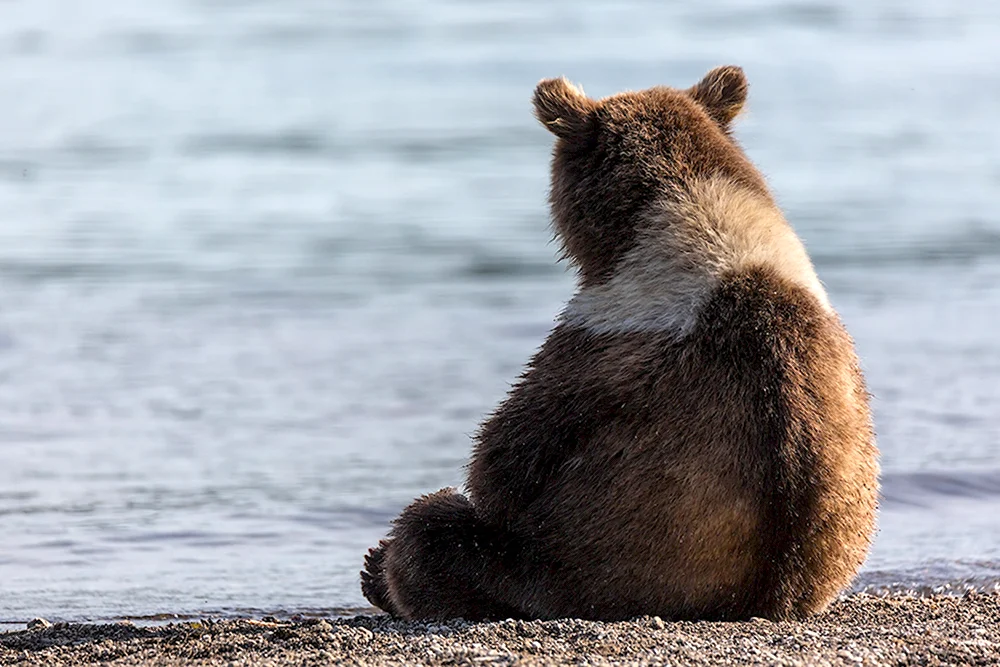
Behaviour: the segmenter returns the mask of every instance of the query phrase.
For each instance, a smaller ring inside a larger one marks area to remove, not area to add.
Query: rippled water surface
[[[68,0],[10,0],[0,3],[0,488],[0,621],[217,613],[327,613],[364,606],[356,578],[363,554],[412,496],[461,481],[469,437],[543,338],[574,285],[548,239],[545,196],[550,138],[530,117],[529,95],[538,78],[566,74],[596,95],[657,84],[691,85],[711,65],[732,62],[746,67],[752,100],[737,135],[769,178],[858,343],[874,395],[886,480],[880,535],[858,587],[993,585],[1000,580],[1000,8],[993,0],[844,3],[811,1],[613,2],[368,2],[211,0],[81,3]]]

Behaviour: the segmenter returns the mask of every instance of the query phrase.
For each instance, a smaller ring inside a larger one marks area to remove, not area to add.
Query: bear
[[[800,619],[823,609],[851,581],[865,560],[875,528],[880,469],[868,394],[851,337],[834,311],[802,243],[783,216],[767,184],[732,136],[732,123],[745,104],[749,85],[741,67],[715,67],[690,89],[658,87],[593,100],[564,78],[543,80],[534,92],[535,115],[554,136],[549,205],[555,233],[577,273],[578,288],[517,383],[476,435],[464,493],[447,488],[414,501],[395,521],[388,538],[368,552],[361,576],[363,593],[373,605],[401,619],[583,619],[613,621],[653,614],[667,620]]]

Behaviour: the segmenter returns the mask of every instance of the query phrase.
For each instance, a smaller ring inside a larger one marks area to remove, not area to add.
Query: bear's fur
[[[829,303],[804,249],[776,205],[764,180],[730,136],[730,124],[747,99],[747,81],[738,67],[720,67],[686,91],[662,87],[593,100],[562,78],[540,82],[533,97],[537,117],[555,136],[551,201],[556,232],[579,272],[580,289],[514,389],[479,432],[468,474],[468,498],[448,488],[417,500],[398,517],[389,538],[368,554],[362,589],[370,602],[396,616],[412,619],[582,618],[612,620],[649,614],[669,619],[793,619],[820,610],[851,580],[865,558],[874,529],[878,467],[867,394],[851,340]]]

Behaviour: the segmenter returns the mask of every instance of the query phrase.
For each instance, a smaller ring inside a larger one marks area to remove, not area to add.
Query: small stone
[[[658,616],[653,616],[650,622],[651,626],[657,629],[664,629],[665,625],[664,621]]]
[[[31,630],[36,629],[44,629],[52,627],[52,623],[41,617],[30,620],[27,624],[27,629]]]

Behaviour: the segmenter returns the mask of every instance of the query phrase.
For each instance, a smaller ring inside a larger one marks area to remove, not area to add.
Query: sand
[[[830,610],[805,622],[772,623],[761,619],[743,623],[667,622],[652,616],[627,622],[606,623],[571,620],[536,622],[508,621],[493,623],[408,623],[373,615],[344,619],[288,621],[242,619],[141,627],[125,623],[97,625],[35,622],[33,628],[0,634],[0,664],[49,665],[111,664],[116,665],[311,665],[344,663],[366,665],[744,665],[1000,665],[1000,593],[970,593],[962,597],[930,597],[854,595],[833,604]]]

